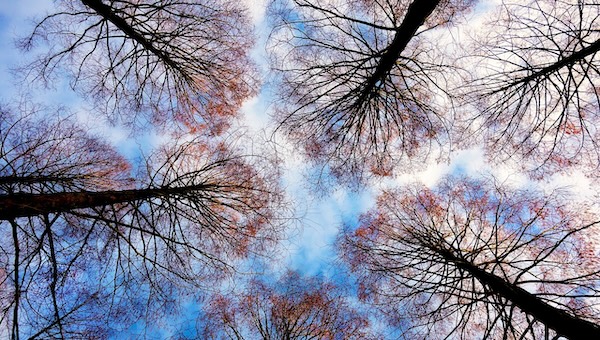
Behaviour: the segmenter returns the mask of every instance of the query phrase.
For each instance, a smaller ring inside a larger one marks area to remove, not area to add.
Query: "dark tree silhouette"
[[[537,171],[537,175],[569,168],[573,165],[582,165],[586,171],[597,170],[600,165],[600,151],[597,128],[600,103],[600,57],[600,8],[595,1],[539,1],[504,3],[492,22],[488,23],[489,30],[480,35],[474,46],[480,65],[471,69],[480,71],[477,80],[467,90],[479,110],[469,110],[469,115],[477,114],[476,125],[481,126],[490,147],[493,158],[502,159],[518,154],[524,155],[533,161],[534,166],[529,168]]]
[[[325,339],[377,339],[376,335],[371,331],[367,317],[354,307],[340,288],[329,282],[314,278],[304,277],[294,272],[289,272],[278,281],[274,283],[257,280],[252,281],[240,295],[215,295],[206,303],[205,314],[200,321],[200,331],[203,337],[207,339]]]
[[[279,199],[271,165],[260,168],[250,162],[253,158],[239,155],[222,143],[197,138],[190,141],[174,141],[147,158],[146,167],[132,180],[127,180],[128,166],[111,148],[64,120],[37,122],[13,116],[3,109],[0,123],[2,128],[0,187],[0,217],[4,232],[0,248],[3,272],[3,292],[9,292],[2,301],[1,319],[13,339],[25,335],[36,337],[84,337],[88,334],[109,334],[111,325],[126,325],[141,319],[151,320],[170,308],[175,308],[178,297],[189,289],[195,289],[228,273],[234,260],[259,252],[276,238],[275,204]]]
[[[275,157],[246,151],[251,146],[233,143],[225,132],[244,101],[255,93],[258,81],[249,54],[254,35],[242,5],[221,0],[55,0],[55,6],[19,44],[22,51],[41,52],[19,69],[24,83],[50,85],[68,73],[72,87],[113,120],[134,127],[153,125],[171,132],[169,140],[138,160],[127,160],[98,136],[93,136],[62,112],[0,107],[0,338],[108,338],[130,327],[150,329],[155,322],[182,312],[184,304],[202,296],[196,335],[206,338],[323,339],[377,339],[364,304],[406,338],[579,339],[600,338],[600,221],[591,202],[574,207],[566,193],[510,189],[494,179],[444,178],[434,190],[418,184],[381,193],[375,210],[361,216],[359,228],[343,230],[338,241],[340,255],[358,277],[358,302],[347,295],[351,288],[288,271],[278,282],[259,278],[237,285],[227,294],[208,295],[244,261],[262,253],[278,239],[283,202]],[[346,184],[364,184],[369,176],[390,176],[450,155],[456,139],[465,145],[485,139],[489,158],[499,162],[515,157],[531,175],[540,177],[577,167],[596,177],[600,162],[597,127],[600,108],[600,5],[592,0],[532,0],[522,3],[504,1],[463,55],[454,55],[462,46],[451,41],[452,26],[466,22],[465,13],[476,5],[474,0],[270,0],[271,33],[267,41],[278,93],[274,113],[276,132],[282,131],[315,164]]]
[[[93,228],[86,232],[90,224],[72,219],[62,222],[58,215],[45,215],[24,219],[2,218],[3,236],[0,244],[2,297],[0,301],[0,333],[2,337],[18,339],[20,335],[29,334],[32,338],[47,337],[88,336],[92,334],[100,337],[106,334],[98,322],[102,315],[94,314],[94,310],[102,305],[102,295],[94,286],[81,281],[79,274],[88,264],[93,263],[89,268],[93,270],[95,263],[79,252],[85,248],[78,242],[95,242]],[[68,119],[50,115],[43,119],[34,119],[43,114],[43,110],[24,103],[20,109],[25,114],[15,114],[5,107],[0,108],[0,201],[15,195],[40,195],[47,193],[88,190],[93,187],[100,190],[132,185],[127,179],[130,170],[129,164],[108,145],[86,133]],[[1,203],[3,212],[15,213]],[[69,222],[73,228],[68,230]]]
[[[274,66],[280,75],[282,104],[275,116],[281,126],[314,160],[327,162],[338,177],[359,176],[364,168],[380,175],[386,175],[401,161],[412,159],[422,160],[435,147],[447,142],[448,117],[440,104],[446,98],[445,83],[450,67],[436,49],[436,42],[427,35],[435,28],[449,23],[472,5],[473,1],[449,1],[427,0],[405,1],[313,1],[275,1],[271,9],[278,17],[275,22],[270,44],[274,57]]]
[[[393,324],[403,329],[409,337],[426,338],[443,338],[447,336],[467,339],[478,338],[544,338],[559,336],[571,339],[588,339],[600,336],[598,295],[600,287],[600,268],[597,245],[599,221],[590,222],[591,215],[581,205],[576,212],[563,204],[558,193],[545,197],[536,192],[504,189],[494,181],[474,181],[466,179],[447,178],[434,190],[419,186],[387,192],[380,196],[376,210],[364,216],[360,227],[354,232],[348,231],[340,242],[344,257],[361,276],[361,298],[382,306]]]
[[[51,49],[25,68],[29,76],[49,83],[58,68],[65,68],[74,74],[72,86],[95,98],[97,106],[114,118],[129,121],[144,121],[135,117],[136,113],[152,112],[151,121],[164,123],[175,119],[193,130],[208,124],[218,134],[231,117],[236,115],[241,104],[255,89],[254,71],[247,54],[253,41],[252,30],[242,8],[231,2],[216,0],[199,2],[191,1],[59,0],[56,5],[58,9],[38,22],[32,34],[20,42],[23,49],[31,49],[39,40],[47,41]]]

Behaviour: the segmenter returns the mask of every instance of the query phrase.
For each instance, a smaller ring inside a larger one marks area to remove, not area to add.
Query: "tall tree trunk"
[[[456,267],[466,271],[496,294],[510,301],[525,313],[532,316],[541,322],[549,328],[554,330],[561,336],[567,337],[569,339],[600,339],[600,326],[586,320],[573,316],[565,311],[552,306],[522,288],[515,285],[493,274],[489,273],[469,262],[459,258],[448,250],[436,248],[430,248],[439,254],[448,261],[456,266]]]
[[[214,185],[201,184],[190,186],[124,190],[118,191],[108,190],[110,191],[93,192],[89,191],[54,193],[48,194],[26,194],[22,193],[0,196],[0,220],[10,220],[17,217],[26,217],[40,215],[50,213],[57,213],[69,211],[74,209],[87,208],[122,203],[131,202],[145,199],[188,194],[195,191],[207,191],[214,187]]]
[[[141,34],[121,17],[117,15],[111,7],[105,4],[100,0],[81,0],[83,4],[84,4],[94,11],[99,15],[113,24],[129,37],[141,45],[147,50],[158,57],[161,60],[170,67],[184,74],[181,69],[178,63],[171,59],[171,57],[163,51],[152,44],[153,43]]]
[[[497,90],[493,91],[493,93],[504,91],[519,84],[524,84],[539,78],[544,78],[550,74],[557,71],[565,66],[572,65],[588,57],[600,52],[600,39],[584,48],[574,52],[570,55],[563,58],[554,63],[544,67],[522,78],[513,81]]]
[[[393,68],[401,54],[415,34],[419,27],[423,25],[425,21],[439,4],[440,0],[415,0],[410,5],[401,24],[398,28],[391,44],[385,49],[373,74],[369,77],[366,85],[359,100],[361,102],[367,100],[369,96],[380,82],[384,81],[385,78]]]

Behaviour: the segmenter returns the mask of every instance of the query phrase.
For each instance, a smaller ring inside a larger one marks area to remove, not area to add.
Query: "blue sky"
[[[355,222],[359,214],[369,209],[373,204],[377,189],[418,179],[431,186],[447,172],[457,172],[471,174],[484,170],[483,154],[480,149],[467,150],[456,155],[451,164],[439,164],[433,163],[422,172],[404,175],[374,183],[373,189],[354,193],[342,187],[336,188],[328,197],[312,197],[310,184],[306,179],[306,173],[310,171],[305,160],[293,149],[286,150],[284,145],[284,151],[286,172],[284,182],[289,195],[297,205],[296,210],[300,217],[300,228],[293,228],[290,236],[283,248],[288,250],[287,264],[291,264],[293,268],[312,274],[320,272],[329,265],[334,256],[331,245],[339,227],[345,222]],[[24,60],[23,54],[14,47],[14,39],[31,31],[32,18],[41,16],[52,3],[44,0],[0,1],[0,47],[3,52],[0,56],[0,79],[3,90],[0,94],[1,100],[8,101],[19,96],[19,90],[14,84],[10,70]],[[135,139],[129,138],[127,128],[110,125],[100,117],[86,115],[85,102],[68,87],[67,80],[57,83],[55,89],[36,89],[35,100],[48,105],[64,105],[77,114],[82,122],[104,134],[109,141],[130,157],[135,157],[140,148],[146,151],[160,142],[160,136],[155,133],[149,133]],[[268,138],[272,128],[269,124],[269,111],[271,107],[271,95],[269,86],[267,82],[258,96],[247,101],[242,109],[245,118],[241,124],[258,134],[257,138]],[[268,33],[264,19],[265,1],[250,1],[250,13],[259,35],[253,55],[264,75],[267,69],[265,49],[265,40]],[[281,136],[276,136],[279,142],[286,142]]]
[[[342,225],[355,225],[360,214],[373,207],[377,193],[381,190],[418,180],[432,187],[444,174],[451,173],[478,176],[484,173],[493,173],[504,181],[518,187],[530,185],[529,180],[517,170],[515,164],[502,166],[491,166],[486,163],[483,151],[478,147],[454,153],[451,163],[430,163],[423,171],[375,181],[368,187],[355,192],[343,187],[336,187],[324,196],[312,194],[313,189],[306,175],[311,171],[307,161],[286,142],[284,137],[276,135],[284,161],[284,173],[283,184],[290,201],[294,203],[294,209],[297,219],[291,221],[285,238],[278,248],[279,260],[269,264],[268,270],[281,273],[288,269],[297,270],[307,275],[319,275],[337,277],[336,256],[333,244]],[[45,6],[52,4],[46,0],[0,1],[0,57],[0,99],[6,103],[22,95],[22,91],[15,85],[10,70],[23,60],[23,54],[14,48],[14,38],[31,31],[31,17],[43,14]],[[70,90],[65,79],[57,83],[55,89],[28,89],[26,94],[48,105],[64,105],[69,107],[81,121],[95,131],[102,134],[125,155],[133,159],[141,152],[147,152],[160,143],[162,136],[153,131],[133,139],[125,127],[112,126],[100,117],[88,115],[84,100]],[[269,83],[265,84],[258,96],[247,101],[243,108],[244,118],[239,124],[241,128],[247,128],[258,142],[273,137],[269,117],[272,98]],[[253,54],[264,75],[267,68],[264,47],[267,31],[264,20],[264,1],[247,0],[251,3],[251,14],[259,34],[256,47]],[[574,175],[555,175],[544,184],[550,190],[556,187],[567,185],[585,195],[592,195],[590,181],[576,172]],[[190,304],[188,310],[197,311],[196,305]],[[135,334],[140,324],[129,330]]]
[[[311,195],[312,188],[305,175],[310,171],[305,160],[278,136],[274,136],[283,147],[285,175],[282,181],[289,199],[294,205],[295,218],[289,223],[284,239],[278,247],[275,261],[266,264],[264,268],[267,277],[275,278],[290,268],[306,275],[322,275],[327,277],[340,275],[335,265],[336,256],[333,244],[341,224],[355,224],[359,215],[374,204],[374,192],[367,190],[356,193],[338,187],[327,196]],[[67,79],[59,77],[53,87],[48,89],[26,85],[17,87],[11,70],[27,61],[27,55],[15,48],[15,40],[31,31],[33,18],[42,16],[52,3],[44,0],[0,1],[0,47],[3,52],[0,56],[0,101],[8,103],[23,96],[49,107],[64,106],[77,117],[79,121],[95,133],[101,134],[123,154],[134,160],[141,152],[146,153],[161,142],[161,135],[153,131],[133,138],[126,127],[110,125],[103,117],[91,114],[85,101],[69,87]],[[256,141],[273,138],[269,120],[271,92],[266,82],[260,93],[254,98],[249,99],[243,107],[244,118],[235,129],[248,129]],[[253,54],[261,72],[266,75],[267,68],[264,44],[267,32],[264,22],[264,6],[255,1],[251,13],[260,36]],[[172,329],[164,325],[147,329],[143,322],[138,322],[116,338],[135,336],[149,337],[158,339],[168,337]],[[195,319],[188,314],[185,318],[176,317],[170,321],[178,325]],[[190,302],[185,310],[191,313],[198,313],[198,306]]]

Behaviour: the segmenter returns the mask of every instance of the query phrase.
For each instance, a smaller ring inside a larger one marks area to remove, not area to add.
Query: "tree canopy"
[[[73,338],[338,339],[600,339],[600,215],[598,211],[600,148],[598,130],[600,111],[600,3],[596,0],[280,0],[231,2],[220,0],[56,0],[31,22],[16,15],[14,20],[0,11],[0,24],[19,22],[9,51],[19,58],[4,75],[13,83],[0,96],[0,337],[14,339]],[[328,258],[310,268],[316,248]],[[121,140],[110,138],[124,130]]]

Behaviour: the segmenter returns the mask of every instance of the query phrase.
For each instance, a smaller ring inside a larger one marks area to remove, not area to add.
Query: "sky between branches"
[[[429,186],[434,186],[446,173],[463,174],[477,177],[483,174],[491,174],[514,187],[542,186],[550,192],[558,187],[565,187],[584,198],[588,198],[593,194],[591,181],[580,173],[556,174],[540,183],[533,183],[513,165],[493,166],[486,162],[482,149],[477,147],[452,153],[450,163],[438,163],[433,160],[421,171],[375,181],[367,187],[355,192],[342,186],[336,187],[324,196],[312,195],[313,186],[307,173],[321,171],[307,167],[308,162],[279,134],[273,135],[273,126],[270,117],[273,97],[269,82],[265,81],[258,96],[246,101],[242,108],[243,117],[233,129],[246,130],[257,143],[275,142],[284,160],[284,185],[288,197],[295,205],[294,210],[298,220],[291,221],[288,234],[276,252],[278,261],[268,264],[270,272],[282,274],[286,269],[297,270],[307,275],[336,276],[336,256],[333,243],[342,225],[355,226],[358,222],[358,216],[373,207],[377,195],[382,189],[396,186],[418,180]],[[112,126],[100,116],[88,114],[88,105],[70,89],[66,79],[60,79],[50,91],[37,88],[26,88],[27,93],[43,104],[65,106],[77,115],[78,120],[92,131],[101,135],[127,157],[133,159],[161,144],[164,138],[158,131],[150,131],[140,137],[131,137],[126,127]],[[0,48],[3,52],[0,56],[0,101],[9,102],[25,91],[15,87],[11,70],[22,62],[23,54],[14,47],[14,39],[31,31],[33,17],[41,17],[52,4],[47,0],[0,1]],[[265,13],[266,1],[246,0],[258,37],[252,54],[263,76],[268,77],[265,43],[269,30],[266,23]],[[476,30],[483,22],[492,6],[481,4],[470,15],[471,29]],[[444,39],[460,39],[465,28],[461,26]]]
[[[431,187],[447,173],[457,173],[475,176],[490,172],[501,179],[522,187],[530,185],[528,179],[512,166],[493,167],[486,163],[482,149],[477,147],[453,153],[450,163],[430,162],[423,171],[401,175],[394,178],[376,182],[368,189],[356,193],[340,186],[324,197],[312,197],[306,173],[317,170],[307,168],[305,160],[289,146],[281,136],[272,135],[273,127],[269,117],[272,106],[272,91],[267,81],[258,95],[246,101],[242,108],[243,118],[238,124],[240,129],[249,129],[257,140],[271,139],[283,147],[279,148],[285,159],[285,181],[288,194],[297,205],[296,210],[300,219],[279,251],[287,253],[279,267],[290,267],[309,274],[325,273],[332,266],[335,255],[331,245],[341,224],[355,224],[359,215],[372,207],[377,192],[382,188],[419,181]],[[36,100],[47,105],[65,106],[77,114],[79,121],[89,127],[92,132],[105,136],[106,140],[127,156],[133,159],[141,152],[147,152],[163,142],[161,134],[153,130],[137,138],[130,137],[127,127],[112,125],[98,115],[90,115],[87,104],[71,90],[66,79],[60,79],[50,91],[38,88],[27,88],[27,93],[34,93]],[[33,19],[41,16],[53,7],[50,2],[41,0],[14,1],[0,3],[0,46],[4,52],[0,57],[0,84],[3,88],[0,98],[4,103],[18,96],[23,91],[15,88],[12,70],[23,62],[23,54],[15,48],[15,39],[22,36],[31,30]],[[266,58],[265,41],[269,33],[265,16],[266,0],[247,0],[249,14],[259,37],[252,53],[263,77],[267,77],[268,67]],[[576,173],[572,175],[557,174],[543,183],[548,190],[567,186],[575,192],[590,194],[591,182],[582,175]],[[483,24],[493,6],[490,2],[481,2],[470,16],[468,21],[473,31]],[[465,28],[452,32],[452,38],[459,39]]]

